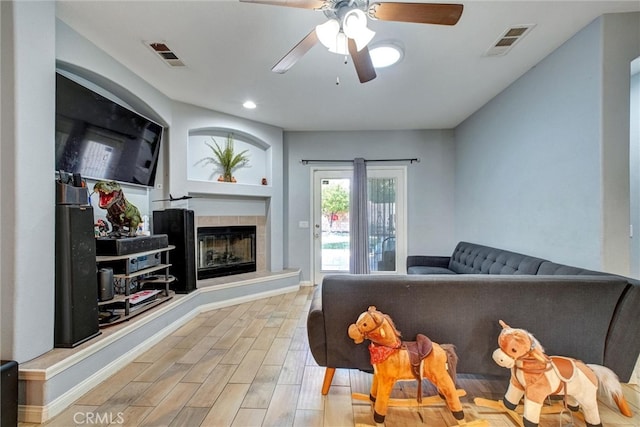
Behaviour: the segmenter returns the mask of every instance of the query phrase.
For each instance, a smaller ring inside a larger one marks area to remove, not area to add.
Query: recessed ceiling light
[[[403,50],[400,44],[388,42],[387,43],[377,44],[370,49],[369,51],[374,68],[381,68],[388,67],[397,63],[403,58]]]
[[[247,109],[255,109],[257,106],[254,101],[248,100],[243,103],[243,107]]]

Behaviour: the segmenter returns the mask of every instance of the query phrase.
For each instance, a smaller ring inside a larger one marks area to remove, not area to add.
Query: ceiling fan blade
[[[312,31],[295,46],[276,64],[272,67],[272,71],[281,74],[287,71],[305,54],[314,46],[318,43],[318,38],[314,27]]]
[[[309,9],[320,9],[326,2],[322,0],[240,0],[240,2],[253,3],[271,5],[291,7]]]
[[[369,13],[375,18],[380,20],[445,25],[455,25],[460,18],[463,10],[463,4],[416,3],[405,3],[383,2],[381,3],[373,3],[369,9]]]
[[[368,48],[366,46],[359,51],[357,49],[356,42],[352,39],[348,39],[348,48],[359,79],[361,83],[365,83],[377,77],[376,73],[372,63]]]

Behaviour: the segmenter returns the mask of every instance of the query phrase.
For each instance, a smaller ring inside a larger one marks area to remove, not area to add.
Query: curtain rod
[[[355,160],[350,160],[340,159],[336,160],[322,159],[318,159],[314,160],[310,159],[302,159],[301,162],[304,166],[310,163],[353,163]],[[367,163],[374,162],[410,162],[410,164],[417,163],[421,162],[419,158],[405,158],[401,159],[367,159],[363,160]]]

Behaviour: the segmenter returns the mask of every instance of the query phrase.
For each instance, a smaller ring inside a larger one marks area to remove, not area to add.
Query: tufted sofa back
[[[459,242],[454,251],[451,257],[448,268],[453,271],[459,274],[486,274],[533,275],[537,274],[540,266],[545,260],[513,252],[466,242]]]

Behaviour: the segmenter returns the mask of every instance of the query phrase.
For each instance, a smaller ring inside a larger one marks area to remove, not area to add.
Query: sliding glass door
[[[371,273],[388,273],[405,272],[404,260],[406,256],[406,167],[379,167],[367,165],[368,183],[368,202],[369,260]],[[349,206],[352,169],[347,169],[316,169],[312,171],[313,181],[313,252],[312,259],[313,282],[320,283],[325,274],[349,273],[350,243],[349,228]]]

